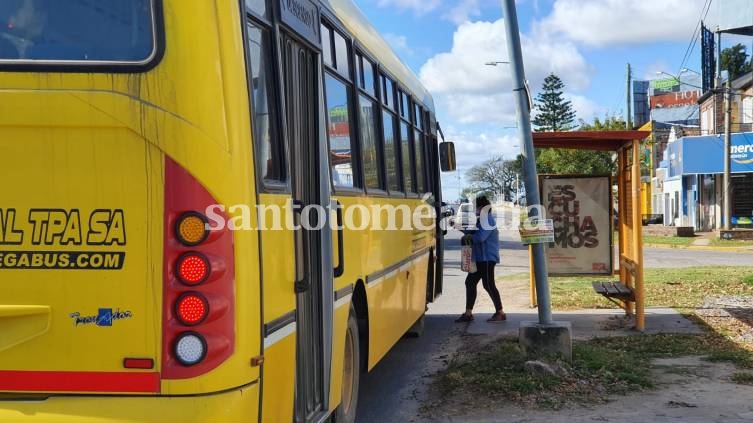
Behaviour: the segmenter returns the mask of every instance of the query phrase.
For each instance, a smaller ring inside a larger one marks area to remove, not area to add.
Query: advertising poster
[[[554,242],[548,244],[547,253],[549,275],[600,274],[612,274],[611,211],[611,185],[609,176],[582,177],[578,176],[544,176],[541,180],[542,205],[546,208],[546,218],[552,219],[554,228]]]

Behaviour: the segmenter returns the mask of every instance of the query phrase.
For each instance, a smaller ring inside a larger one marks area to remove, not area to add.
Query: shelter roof
[[[581,149],[607,151],[616,151],[623,147],[631,145],[634,140],[642,140],[651,135],[650,131],[630,130],[622,131],[582,131],[560,132],[534,132],[533,137],[534,147],[539,148],[552,148]]]

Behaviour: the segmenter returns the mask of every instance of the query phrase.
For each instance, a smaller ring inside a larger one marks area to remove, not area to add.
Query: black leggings
[[[489,294],[493,302],[497,312],[502,311],[502,304],[499,291],[496,287],[494,277],[494,268],[496,264],[494,261],[476,262],[477,271],[473,273],[469,273],[465,281],[466,291],[466,310],[472,310],[476,301],[477,293],[477,286],[481,279],[483,287]]]

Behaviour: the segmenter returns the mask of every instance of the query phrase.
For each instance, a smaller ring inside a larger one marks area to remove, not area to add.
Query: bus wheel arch
[[[368,304],[364,281],[359,279],[355,285],[352,298],[352,306],[357,321],[359,338],[360,360],[360,367],[362,372],[366,372],[368,368],[369,328],[368,313]]]

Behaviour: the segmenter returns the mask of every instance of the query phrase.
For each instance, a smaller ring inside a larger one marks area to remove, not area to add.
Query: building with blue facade
[[[724,145],[724,134],[684,137],[669,143],[662,166],[666,169],[663,185],[665,224],[677,226],[692,226],[698,230],[710,230],[722,227],[725,218],[722,214],[723,191]],[[751,227],[753,216],[753,132],[732,133],[730,150],[731,176],[731,223],[733,227]]]

